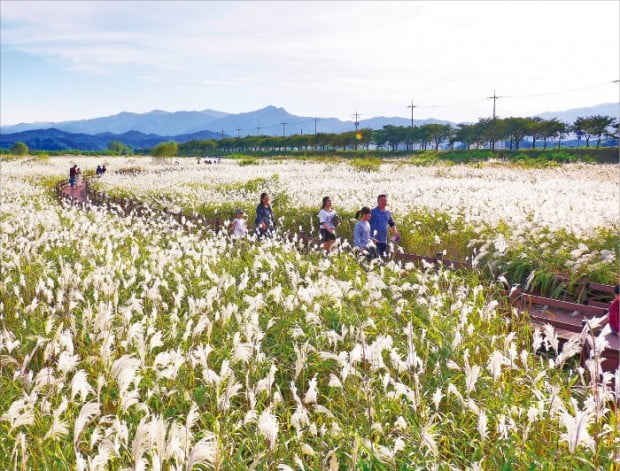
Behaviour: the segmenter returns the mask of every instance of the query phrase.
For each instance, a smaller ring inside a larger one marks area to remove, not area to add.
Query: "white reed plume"
[[[317,378],[317,374],[315,374],[312,379],[309,380],[309,384],[308,389],[304,397],[304,403],[309,404],[317,402],[317,389],[316,389],[318,381]]]
[[[478,417],[478,423],[477,428],[480,435],[482,441],[486,441],[488,432],[487,430],[487,426],[488,420],[486,413],[483,411],[481,411]]]
[[[309,348],[309,341],[299,346],[294,344],[294,351],[296,356],[295,369],[294,379],[298,379],[297,378],[306,364],[307,359],[307,355]]]
[[[575,416],[567,411],[562,412],[560,416],[560,425],[566,429],[566,432],[561,434],[560,439],[566,442],[570,453],[574,454],[579,446],[584,446],[594,451],[595,445],[595,441],[590,435],[588,431],[589,426],[594,422],[594,415],[592,411],[588,409],[580,410],[576,407]]]
[[[467,362],[464,367],[466,388],[466,393],[469,394],[475,390],[476,384],[480,376],[481,372],[481,368],[477,365],[470,366]]]
[[[439,410],[439,406],[442,398],[444,396],[442,392],[441,388],[437,388],[434,393],[432,397],[435,408],[435,410]]]
[[[342,389],[344,387],[343,386],[341,382],[338,378],[338,377],[333,374],[330,374],[329,379],[328,386],[331,387]]]
[[[509,365],[510,363],[508,359],[504,356],[502,352],[498,350],[494,350],[490,356],[487,365],[487,367],[493,378],[493,381],[496,382],[499,378],[501,374],[501,370],[503,365]]]
[[[66,410],[68,406],[68,401],[66,397],[63,397],[60,405],[54,410],[53,415],[53,421],[52,425],[49,430],[44,437],[43,440],[51,439],[54,440],[58,439],[64,436],[68,433],[69,428],[67,422],[60,419],[60,417]]]
[[[33,407],[36,400],[36,394],[24,395],[23,398],[15,400],[4,414],[0,417],[0,421],[7,421],[11,424],[10,431],[22,425],[30,425],[34,423],[34,412]]]
[[[554,327],[550,324],[544,324],[544,331],[546,342],[548,342],[555,352],[559,352],[559,339],[555,331]]]
[[[279,427],[277,417],[271,413],[271,409],[265,409],[259,417],[258,422],[258,429],[262,436],[268,441],[270,449],[274,449],[276,444]]]
[[[77,445],[80,436],[84,428],[92,419],[100,414],[100,403],[94,402],[90,402],[83,405],[77,418],[74,424],[74,445]]]
[[[574,335],[569,338],[564,344],[560,353],[555,360],[555,364],[557,368],[562,368],[566,360],[581,352],[582,348],[580,336],[578,335]]]

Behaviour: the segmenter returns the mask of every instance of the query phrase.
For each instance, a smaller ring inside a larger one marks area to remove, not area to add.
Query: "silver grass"
[[[217,438],[215,434],[211,432],[207,432],[205,436],[194,445],[190,454],[186,469],[189,470],[198,464],[202,464],[214,469],[219,460]]]
[[[266,439],[269,444],[270,449],[274,449],[276,444],[279,427],[278,422],[276,416],[272,414],[270,409],[265,409],[259,417],[258,422],[258,429],[261,435]]]
[[[85,426],[95,417],[100,414],[100,404],[95,402],[90,402],[83,405],[77,418],[74,424],[74,444],[77,445],[80,436]]]

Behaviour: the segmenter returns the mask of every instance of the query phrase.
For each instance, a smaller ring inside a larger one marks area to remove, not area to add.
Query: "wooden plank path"
[[[608,303],[600,302],[613,296],[613,286],[590,282],[583,278],[578,284],[576,296],[586,302],[585,304],[545,297],[532,293],[523,292],[517,287],[507,294],[512,306],[528,312],[532,323],[541,326],[548,324],[554,327],[554,332],[562,344],[575,336],[580,336],[582,348],[581,359],[585,361],[589,355],[590,342],[587,341],[587,335],[594,336],[600,335],[606,321],[595,329],[588,329],[588,325],[596,318],[606,316]],[[131,214],[139,216],[158,215],[170,218],[189,230],[187,222],[191,222],[196,227],[208,227],[217,232],[226,228],[222,219],[216,218],[207,218],[196,214],[192,215],[153,208],[148,204],[127,198],[115,198],[89,188],[88,177],[75,188],[71,188],[67,180],[56,184],[55,191],[58,197],[84,209],[91,205],[104,207],[110,211],[126,216]],[[404,262],[410,262],[423,267],[433,266],[438,269],[442,267],[459,270],[472,270],[472,263],[445,259],[440,252],[435,257],[431,257],[408,253],[395,253],[394,259]],[[620,338],[612,333],[606,333],[605,338],[607,345],[601,354],[601,363],[604,371],[614,372],[620,367]],[[305,234],[296,234],[290,233],[283,236],[290,240],[297,240],[306,247],[315,245],[320,247],[320,241]],[[558,282],[568,285],[569,279],[558,277]]]

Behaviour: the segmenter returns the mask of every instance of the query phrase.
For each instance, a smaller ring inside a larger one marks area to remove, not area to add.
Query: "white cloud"
[[[618,79],[618,2],[4,2],[2,9],[2,47],[45,58],[70,71],[104,74],[124,73],[129,80],[145,80],[154,87],[158,80],[169,87],[212,87],[222,109],[229,112],[245,103],[265,101],[281,106],[297,103],[297,112],[348,117],[349,112],[336,107],[352,107],[357,104],[368,109],[368,115],[387,114],[406,115],[406,102],[413,98],[423,106],[451,105],[452,119],[474,118],[479,110],[490,108],[485,99],[496,88],[500,95],[529,95],[540,92],[581,87]],[[521,98],[522,106],[570,108],[618,97],[612,87],[573,95]],[[475,109],[464,105],[477,100]],[[259,89],[268,95],[253,96]]]

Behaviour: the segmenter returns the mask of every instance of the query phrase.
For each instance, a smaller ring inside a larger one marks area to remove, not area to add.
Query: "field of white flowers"
[[[349,254],[303,253],[285,240],[236,241],[202,227],[189,231],[163,217],[119,217],[98,209],[84,211],[57,203],[49,187],[68,173],[70,159],[2,161],[0,229],[0,469],[422,469],[609,469],[618,458],[620,437],[609,375],[597,386],[570,356],[575,347],[569,343],[558,357],[533,354],[543,340],[521,313],[510,311],[496,286],[481,274],[426,271],[393,263],[369,267]],[[177,167],[154,166],[149,159],[108,159],[108,172],[96,185],[112,194],[127,194],[165,207],[201,212],[203,204],[227,214],[239,204],[252,216],[260,191],[268,190],[281,205],[283,216],[317,210],[322,195],[331,194],[336,208],[349,213],[373,202],[378,193],[387,193],[396,219],[454,213],[470,224],[519,226],[505,240],[505,245],[522,243],[523,231],[566,232],[567,245],[596,237],[601,226],[618,230],[618,166],[575,165],[526,171],[501,165],[437,167],[384,164],[380,173],[358,173],[344,164],[282,161],[242,167],[233,161],[210,166],[183,159]],[[617,259],[617,247],[585,247],[570,260],[592,270]],[[102,159],[79,158],[81,169],[93,169]]]

